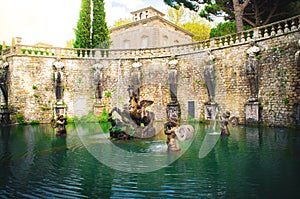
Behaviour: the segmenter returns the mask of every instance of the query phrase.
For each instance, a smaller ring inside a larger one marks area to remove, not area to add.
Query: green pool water
[[[194,139],[187,143],[180,143],[182,150],[176,153],[166,152],[165,137],[162,135],[144,140],[133,140],[129,142],[119,141],[111,141],[106,138],[107,128],[105,124],[87,124],[67,125],[67,137],[56,137],[54,132],[50,125],[22,126],[10,126],[0,127],[0,198],[300,198],[300,129],[280,129],[245,127],[241,126],[230,129],[231,133],[230,137],[222,137],[212,134],[211,127],[207,125],[194,123],[193,125],[196,132]]]

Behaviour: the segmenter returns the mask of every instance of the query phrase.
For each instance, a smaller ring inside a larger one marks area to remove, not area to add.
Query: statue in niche
[[[208,60],[206,65],[204,69],[204,78],[207,88],[209,98],[209,102],[213,102],[214,101],[215,91],[215,74],[214,61],[215,59],[214,54],[213,56],[209,50],[208,55]]]
[[[62,104],[63,89],[62,85],[64,73],[63,74],[64,67],[64,63],[60,61],[60,58],[58,57],[56,62],[53,63],[53,67],[55,72],[54,71],[55,85],[55,90],[56,100],[58,104]]]
[[[102,82],[103,74],[102,69],[103,71],[104,66],[100,64],[95,64],[94,67],[96,71],[95,70],[94,76],[94,80],[96,87],[95,98],[96,96],[96,103],[100,103],[102,98],[103,89]]]
[[[230,113],[231,112],[227,111],[226,112],[221,115],[223,116],[220,116],[220,123],[221,135],[224,136],[229,136],[230,134],[228,127],[230,115]]]
[[[8,71],[9,63],[7,62],[5,57],[2,57],[2,59],[0,63],[0,87],[4,97],[5,103],[6,106],[7,104],[8,99],[7,82],[7,75]]]
[[[62,99],[62,77],[60,72],[57,73],[56,82],[55,91],[57,102],[60,102]]]
[[[170,90],[171,100],[171,102],[177,102],[177,85],[178,87],[177,78],[177,70],[178,60],[174,59],[173,59],[168,62],[169,66],[169,69],[168,74],[169,74],[168,78]]]
[[[256,57],[260,51],[260,49],[259,47],[255,45],[255,42],[251,42],[251,46],[247,51],[248,58],[247,59],[245,62],[245,66],[247,78],[249,82],[250,92],[250,97],[249,101],[257,101],[258,95],[258,69],[259,63],[257,58]]]

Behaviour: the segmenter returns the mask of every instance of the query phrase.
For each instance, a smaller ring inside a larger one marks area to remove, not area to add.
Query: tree
[[[188,22],[183,25],[183,28],[194,34],[193,38],[191,39],[194,41],[199,41],[209,39],[210,35],[210,29],[211,31],[210,25],[206,22],[205,22],[203,18],[203,22],[199,23],[197,22]]]
[[[105,48],[109,47],[110,43],[109,31],[105,19],[105,15],[104,4],[103,0],[82,0],[80,14],[79,19],[77,23],[77,29],[75,29],[76,41],[75,39],[74,46],[76,48],[87,48],[96,47]],[[93,17],[90,16],[93,11]]]
[[[105,19],[104,1],[102,0],[93,0],[93,12],[92,31],[91,37],[92,39],[92,47],[95,48],[95,47],[102,48],[108,48],[110,41],[109,43],[110,38],[109,33]]]
[[[168,19],[176,25],[181,26],[181,24],[183,24],[182,20],[184,15],[185,11],[183,7],[179,7],[178,9],[173,9],[175,8],[168,9],[167,14]]]
[[[194,34],[193,38],[193,41],[199,41],[204,40],[209,38],[210,32],[210,26],[209,22],[205,19],[200,17],[196,12],[193,12],[188,9],[186,9],[182,7],[181,7],[177,10],[173,8],[170,8],[167,13],[167,18],[176,25],[185,29]]]
[[[272,22],[296,15],[300,14],[300,4],[299,0],[164,0],[164,2],[173,7],[177,8],[182,5],[192,10],[196,11],[202,6],[201,16],[209,17],[213,15],[217,15],[221,13],[225,13],[227,14],[226,18],[232,20],[236,20],[236,31],[239,32],[243,30],[244,22],[254,27],[267,24]]]
[[[75,29],[75,34],[76,38],[74,43],[74,47],[77,48],[90,48],[91,46],[91,7],[90,0],[82,0],[81,5],[80,13],[78,22],[77,23],[77,29]]]
[[[218,37],[226,35],[235,33],[236,31],[236,26],[235,21],[227,21],[229,22],[219,23],[216,28],[212,28],[210,34],[210,38]]]
[[[121,18],[119,19],[114,23],[112,27],[115,28],[120,26],[125,25],[132,22],[132,19],[128,18],[124,18],[124,19]]]
[[[72,40],[67,40],[66,43],[66,48],[72,48],[74,45],[74,39],[70,39]]]
[[[244,10],[247,6],[251,0],[199,0],[164,0],[164,2],[173,7],[178,9],[179,6],[182,5],[192,10],[193,10],[197,11],[202,3],[205,6],[203,10],[200,14],[200,16],[206,16],[206,17],[210,14],[215,14],[223,10],[224,11],[229,15],[233,13],[234,17],[236,21],[236,31],[240,33],[243,29],[243,14]]]

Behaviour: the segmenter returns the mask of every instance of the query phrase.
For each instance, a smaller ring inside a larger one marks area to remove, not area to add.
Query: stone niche
[[[218,104],[213,102],[208,102],[204,104],[204,116],[205,120],[216,120],[217,114]]]
[[[260,119],[259,114],[260,116],[259,108],[259,104],[260,106],[259,102],[247,102],[245,105],[245,114],[246,124],[258,124],[259,122],[259,117]]]

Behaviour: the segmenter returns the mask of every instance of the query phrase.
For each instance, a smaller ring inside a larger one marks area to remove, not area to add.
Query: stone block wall
[[[224,47],[206,49],[191,53],[168,56],[137,57],[119,59],[75,58],[66,58],[62,56],[60,60],[53,56],[23,55],[11,55],[6,58],[9,64],[8,81],[8,103],[24,116],[27,123],[36,120],[47,123],[51,120],[53,113],[53,108],[56,104],[54,74],[54,62],[60,61],[63,65],[63,101],[67,108],[67,115],[70,117],[86,115],[93,110],[95,105],[100,105],[109,111],[114,107],[122,107],[127,104],[129,99],[128,88],[132,83],[134,75],[139,74],[141,100],[153,100],[154,102],[148,109],[154,112],[157,120],[166,120],[166,108],[170,100],[169,74],[171,61],[176,60],[175,68],[177,75],[177,97],[181,107],[182,119],[186,120],[191,113],[198,119],[204,118],[204,104],[211,100],[218,104],[219,113],[230,111],[232,116],[237,116],[242,124],[246,122],[246,110],[245,105],[251,101],[254,92],[259,108],[260,122],[276,126],[285,126],[294,125],[299,120],[300,86],[300,65],[296,59],[296,55],[300,49],[299,45],[300,35],[298,31],[294,33],[257,40],[253,43],[246,43]],[[100,102],[96,100],[96,85],[95,81],[96,65],[100,66],[102,73],[102,98]],[[213,99],[210,99],[205,78],[205,72],[209,66],[213,74],[213,85],[215,90]],[[257,89],[249,77],[249,64],[253,60],[255,64],[255,73],[257,77]],[[260,49],[252,58],[248,50],[254,46]],[[194,111],[188,105],[193,103]]]

